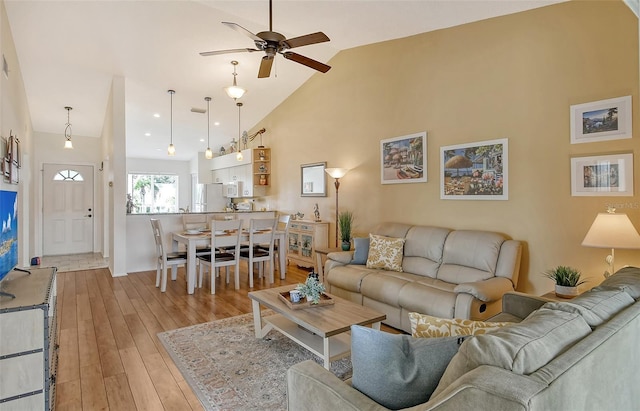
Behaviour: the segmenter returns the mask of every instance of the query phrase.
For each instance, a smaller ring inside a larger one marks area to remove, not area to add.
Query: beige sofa
[[[410,328],[408,312],[418,312],[444,318],[485,319],[500,311],[500,302],[504,293],[514,290],[517,284],[522,250],[521,242],[507,239],[504,235],[495,232],[458,230],[427,226],[415,226],[397,223],[381,223],[371,233],[384,236],[405,239],[401,272],[373,269],[368,269],[365,265],[353,264],[354,251],[330,253],[324,267],[328,292],[356,303],[370,307],[386,314],[385,324],[408,332]]]
[[[548,302],[542,298],[507,292],[503,300],[504,312],[491,319],[518,321],[523,316],[527,316],[522,322],[468,339],[462,344],[444,372],[435,391],[428,401],[405,409],[414,411],[423,410],[516,410],[565,411],[640,410],[640,392],[637,388],[637,371],[640,366],[638,351],[640,340],[640,268],[630,267],[619,271],[601,285],[569,302]],[[387,409],[312,361],[306,361],[291,367],[288,372],[288,405],[290,410],[367,410],[374,411]]]

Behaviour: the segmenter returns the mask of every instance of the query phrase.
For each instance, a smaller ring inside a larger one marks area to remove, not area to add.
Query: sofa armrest
[[[330,410],[359,410],[382,411],[387,409],[352,387],[339,379],[330,372],[311,360],[308,360],[291,366],[287,372],[287,398],[289,410],[321,411]]]
[[[327,254],[327,260],[336,261],[334,262],[342,263],[342,265],[345,265],[350,264],[353,259],[354,251],[340,251],[336,252],[332,252]]]
[[[502,312],[510,314],[522,319],[526,318],[530,313],[542,307],[546,303],[553,300],[524,293],[513,291],[511,291],[504,294],[502,298]]]
[[[463,293],[470,294],[477,299],[487,303],[501,299],[506,292],[513,291],[513,285],[510,279],[499,277],[493,277],[486,280],[459,284],[454,289],[454,293]]]

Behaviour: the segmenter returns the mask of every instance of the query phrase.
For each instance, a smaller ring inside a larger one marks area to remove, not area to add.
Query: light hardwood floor
[[[155,287],[155,271],[130,274],[126,277],[112,278],[107,269],[99,269],[58,273],[58,313],[59,359],[56,386],[56,410],[202,410],[200,403],[158,340],[156,333],[251,312],[251,304],[248,296],[248,275],[244,264],[240,290],[233,290],[233,279],[229,286],[218,277],[215,295],[211,295],[208,281],[192,295],[187,295],[183,268],[179,269],[178,280],[168,282],[166,294]],[[254,290],[303,282],[309,270],[289,265],[286,280],[276,279],[272,286],[264,279],[254,279]]]

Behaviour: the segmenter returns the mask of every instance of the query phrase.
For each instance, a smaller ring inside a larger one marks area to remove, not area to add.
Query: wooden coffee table
[[[370,325],[375,329],[380,329],[380,324],[382,320],[386,319],[386,315],[371,309],[335,296],[330,295],[336,302],[330,305],[295,310],[291,309],[278,297],[279,293],[291,290],[294,286],[289,285],[281,287],[249,292],[249,297],[252,301],[255,332],[256,338],[263,338],[274,328],[296,343],[322,358],[326,369],[330,368],[331,362],[344,357],[350,354],[350,337],[347,333],[352,325]],[[269,308],[278,314],[262,317],[261,305]]]

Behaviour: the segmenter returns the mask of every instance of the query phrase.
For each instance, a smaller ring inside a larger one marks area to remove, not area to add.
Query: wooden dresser
[[[329,222],[319,222],[303,220],[292,220],[289,224],[287,259],[292,262],[300,266],[314,268],[316,263],[315,248],[327,248],[329,239],[328,235]]]
[[[0,410],[54,410],[55,392],[54,388],[57,363],[56,308],[56,268],[32,268],[31,274],[13,270],[2,282],[1,291],[16,295],[14,299],[4,296],[0,296]]]

